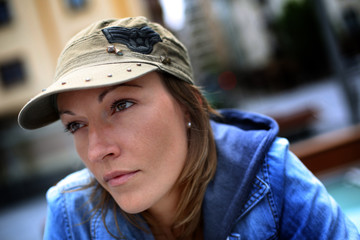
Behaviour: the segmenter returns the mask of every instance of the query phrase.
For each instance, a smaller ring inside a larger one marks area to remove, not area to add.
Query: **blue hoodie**
[[[288,143],[286,139],[276,137],[278,130],[277,124],[271,119],[261,115],[231,110],[220,111],[224,118],[211,121],[217,148],[218,164],[215,176],[210,183],[205,194],[202,211],[204,224],[204,239],[209,240],[262,239],[360,239],[358,231],[354,225],[343,213],[335,202],[327,193],[324,187],[288,149]],[[88,201],[92,188],[77,190],[91,180],[92,176],[86,169],[70,175],[49,190],[47,194],[48,206],[48,215],[45,230],[44,239],[113,239],[105,227],[99,210],[89,216],[89,211],[94,207],[93,203]],[[118,223],[125,239],[155,239],[151,234],[139,230],[118,214]],[[110,232],[116,233],[113,213],[110,209],[105,216],[105,220]]]

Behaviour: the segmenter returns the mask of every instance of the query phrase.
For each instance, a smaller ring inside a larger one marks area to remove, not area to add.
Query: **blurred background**
[[[17,115],[22,106],[33,96],[51,83],[58,55],[70,37],[94,21],[104,18],[143,15],[168,27],[188,47],[197,83],[203,87],[205,95],[216,108],[234,108],[266,114],[275,118],[280,126],[280,135],[289,139],[292,144],[291,148],[314,174],[318,176],[349,217],[360,227],[360,98],[360,0],[51,0],[0,0],[0,202],[0,240],[41,239],[46,212],[45,191],[67,174],[83,167],[74,149],[71,136],[64,132],[59,122],[35,131],[22,130],[17,124]]]

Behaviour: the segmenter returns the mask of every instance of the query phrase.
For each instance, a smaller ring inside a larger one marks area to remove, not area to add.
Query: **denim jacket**
[[[276,123],[271,119],[260,115],[230,110],[221,112],[225,118],[211,121],[217,148],[218,164],[215,176],[209,184],[205,196],[202,209],[204,240],[272,239],[360,239],[358,231],[354,224],[347,218],[321,183],[288,149],[289,144],[286,139],[276,137],[278,128]],[[48,212],[44,235],[44,239],[97,239],[101,240],[114,239],[110,233],[118,235],[113,213],[110,209],[105,216],[106,228],[101,216],[101,211],[91,212],[95,203],[88,201],[93,188],[80,189],[94,177],[86,168],[68,176],[47,192]],[[141,231],[126,220],[120,213],[116,215],[123,239],[136,240],[150,240],[155,239],[150,232]]]

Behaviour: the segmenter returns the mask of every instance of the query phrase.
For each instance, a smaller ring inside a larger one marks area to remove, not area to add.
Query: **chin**
[[[145,211],[151,207],[151,204],[144,202],[140,200],[128,199],[115,199],[115,201],[120,208],[125,212],[129,214],[137,214]],[[142,200],[144,200],[143,198]]]

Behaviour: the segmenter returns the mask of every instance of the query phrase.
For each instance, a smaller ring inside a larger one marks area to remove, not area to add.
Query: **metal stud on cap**
[[[133,69],[129,68],[128,67],[127,72],[131,72],[132,70]]]
[[[86,82],[88,82],[92,79],[88,77],[88,78],[85,79]]]
[[[107,77],[112,77],[113,75],[112,74],[108,74]]]
[[[61,85],[65,85],[66,83],[67,82],[62,82]]]
[[[122,50],[119,50],[117,48],[115,53],[119,56],[123,56],[123,54]]]
[[[171,63],[171,59],[167,56],[162,55],[160,58],[160,59],[163,64],[170,65]]]
[[[113,45],[107,47],[107,52],[110,53],[115,53],[116,51],[115,46]]]

